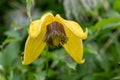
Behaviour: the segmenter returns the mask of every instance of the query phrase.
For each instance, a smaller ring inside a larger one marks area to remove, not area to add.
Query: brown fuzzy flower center
[[[52,46],[56,46],[63,45],[68,41],[68,37],[66,35],[63,25],[57,22],[52,22],[51,24],[47,25],[46,29],[46,33],[43,41],[47,43],[48,45]]]

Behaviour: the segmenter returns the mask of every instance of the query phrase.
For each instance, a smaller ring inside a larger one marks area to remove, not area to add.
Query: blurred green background
[[[0,0],[0,80],[120,80],[120,0],[34,0]],[[25,66],[21,64],[21,58],[23,55],[24,47],[26,39],[28,35],[27,31],[28,31],[30,20],[35,20],[40,18],[45,12],[51,12],[54,14],[58,13],[64,18],[69,20],[73,20],[79,23],[83,29],[84,31],[86,27],[89,29],[89,34],[87,39],[83,41],[84,43],[84,55],[85,63],[83,64],[78,64],[71,59],[67,53],[62,47],[52,48],[49,49],[48,53],[47,48],[43,51],[41,55],[36,61],[29,65]]]

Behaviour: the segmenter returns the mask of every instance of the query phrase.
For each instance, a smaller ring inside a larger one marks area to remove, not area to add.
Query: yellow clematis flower
[[[51,46],[57,46],[62,45],[68,53],[73,59],[74,60],[78,63],[82,63],[85,61],[82,59],[83,55],[83,47],[82,40],[87,38],[88,31],[86,28],[86,32],[83,32],[83,31],[79,24],[73,21],[66,20],[64,19],[58,14],[55,16],[51,15],[53,14],[49,12],[42,16],[43,17],[39,20],[36,20],[31,23],[30,25],[29,32],[28,30],[29,35],[26,42],[25,46],[24,57],[22,63],[26,65],[31,63],[39,56],[46,45],[47,44]]]

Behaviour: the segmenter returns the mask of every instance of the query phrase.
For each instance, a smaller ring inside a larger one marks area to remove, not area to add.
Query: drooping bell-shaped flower
[[[74,60],[78,63],[82,63],[85,61],[82,59],[83,55],[83,47],[82,40],[87,38],[87,35],[88,31],[86,28],[86,32],[83,32],[83,31],[79,24],[73,21],[63,19],[58,13],[56,16],[51,15],[53,14],[51,13],[46,13],[45,16],[44,14],[40,20],[36,20],[31,23],[30,26],[29,31],[29,35],[26,42],[25,46],[24,57],[22,63],[25,64],[29,64],[33,62],[33,61],[37,59],[37,58],[41,53],[46,45],[57,46],[61,45],[61,46],[65,47],[64,48],[67,52],[73,59]]]

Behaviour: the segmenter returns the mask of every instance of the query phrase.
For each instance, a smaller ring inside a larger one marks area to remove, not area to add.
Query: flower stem
[[[47,46],[46,49],[45,53],[46,59],[45,65],[46,69],[46,79],[48,76],[48,66],[49,56],[48,58],[49,52],[49,46]]]

